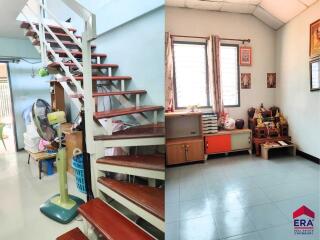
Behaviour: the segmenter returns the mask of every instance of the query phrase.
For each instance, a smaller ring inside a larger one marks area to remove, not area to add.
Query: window
[[[185,108],[191,105],[197,105],[200,107],[207,107],[210,105],[208,85],[207,70],[207,66],[206,43],[182,42],[177,41],[173,43],[174,53],[174,68],[175,90],[175,102],[176,108]]]
[[[223,98],[224,106],[229,107],[233,107],[240,106],[240,99],[239,78],[238,45],[232,45],[222,44],[220,50],[220,64],[221,74],[222,94]]]

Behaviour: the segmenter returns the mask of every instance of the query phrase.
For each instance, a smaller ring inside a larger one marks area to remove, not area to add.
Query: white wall
[[[256,18],[250,15],[218,12],[167,7],[166,10],[166,30],[174,34],[207,36],[215,34],[225,38],[240,38],[251,39],[251,45],[253,49],[253,65],[250,67],[241,67],[239,72],[248,72],[252,74],[252,88],[241,90],[241,106],[236,108],[227,108],[227,110],[233,118],[242,118],[247,120],[247,109],[252,106],[259,106],[262,102],[268,107],[273,105],[274,102],[275,90],[266,88],[266,74],[269,72],[275,72],[275,31]]]
[[[277,71],[279,78],[279,84],[276,93],[276,102],[285,114],[287,115],[290,126],[290,133],[295,141],[298,145],[299,149],[307,153],[320,158],[320,143],[319,139],[320,133],[320,91],[316,92],[310,92],[309,61],[309,28],[310,24],[320,18],[320,3],[319,0],[316,4],[295,18],[279,30],[278,29],[276,40],[277,49],[276,51]]]

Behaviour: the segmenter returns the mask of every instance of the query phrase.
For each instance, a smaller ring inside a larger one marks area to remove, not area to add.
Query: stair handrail
[[[81,72],[83,72],[83,68],[82,66],[71,53],[65,46],[62,42],[50,28],[44,21],[43,18],[40,17],[39,20],[39,26],[42,25],[53,38],[58,44],[65,52],[68,56],[76,65]],[[31,11],[29,12],[33,13],[35,16],[36,14],[28,4],[26,4],[27,8]],[[41,42],[40,44],[42,44],[44,42],[46,42],[45,38],[39,38]],[[41,34],[41,29],[39,32],[40,36]],[[25,14],[24,15],[25,17]]]
[[[90,41],[94,40],[97,36],[96,31],[96,15],[91,12],[86,8],[74,0],[62,0],[65,4],[81,17],[85,22],[85,32],[87,32],[88,38],[89,42]]]
[[[59,56],[52,48],[48,42],[41,40],[44,41],[40,44],[44,44],[47,49],[48,49],[55,59],[58,64],[59,62],[59,64],[75,86],[78,94],[82,94],[83,90],[81,86],[78,82],[70,72],[68,68],[63,64],[62,60]],[[65,48],[66,53],[68,54],[69,53],[74,60],[76,65],[82,67],[78,61],[76,60],[65,46],[60,42],[59,44],[59,40],[56,36],[51,30],[43,21],[40,17],[39,20],[39,27],[41,23],[48,31],[57,41],[60,46],[61,47]],[[39,37],[41,33],[36,27],[34,23],[28,18],[27,14],[25,14],[22,10],[22,14],[28,22],[32,28],[34,32],[36,32]],[[35,13],[30,9],[33,14],[35,15]],[[27,6],[30,8],[28,5]]]
[[[75,35],[70,31],[69,31],[67,27],[60,23],[60,20],[45,6],[42,2],[41,4],[41,0],[39,2],[40,7],[51,17],[58,25],[58,26],[62,28],[65,32],[77,45],[81,50],[82,48],[81,42],[75,37]],[[28,7],[28,4],[27,5]]]

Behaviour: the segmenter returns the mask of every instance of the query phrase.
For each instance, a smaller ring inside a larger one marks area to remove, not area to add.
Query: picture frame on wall
[[[309,54],[311,58],[319,57],[320,55],[320,19],[318,19],[318,20],[310,24],[310,44],[309,48],[310,53]]]
[[[251,73],[241,73],[241,89],[251,89]]]
[[[318,58],[311,61],[310,62],[310,91],[320,91],[320,58]]]
[[[252,48],[248,46],[240,46],[239,50],[240,54],[239,52],[240,61],[238,62],[240,62],[240,66],[251,66],[252,64]]]
[[[267,88],[276,88],[276,73],[267,73]]]

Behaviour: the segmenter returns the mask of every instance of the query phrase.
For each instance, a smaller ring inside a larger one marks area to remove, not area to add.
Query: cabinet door
[[[199,141],[187,143],[185,144],[186,148],[186,161],[188,162],[195,161],[199,161],[204,160],[204,154],[203,141],[201,140]]]
[[[242,132],[240,133],[232,134],[231,140],[232,150],[250,149],[251,147],[251,136],[250,132]]]
[[[186,157],[185,145],[183,144],[171,144],[166,146],[166,157],[167,165],[171,165],[185,163]]]
[[[231,138],[230,134],[224,134],[226,135],[221,135],[209,136],[205,137],[206,150],[206,154],[222,153],[229,152],[231,149]]]

